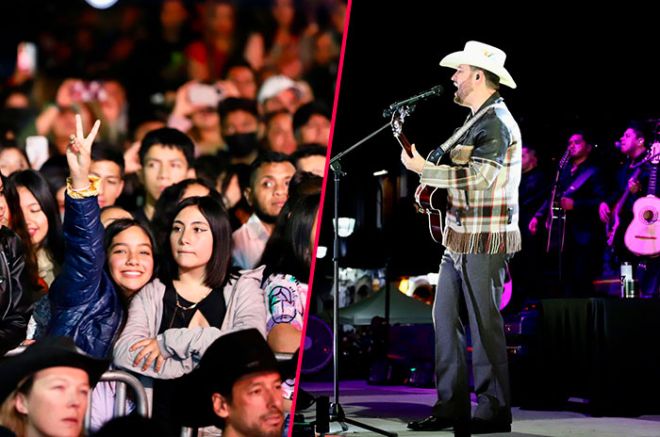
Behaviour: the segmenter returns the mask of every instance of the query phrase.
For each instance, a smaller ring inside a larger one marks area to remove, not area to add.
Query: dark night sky
[[[460,9],[431,1],[379,2],[354,0],[352,7],[332,152],[333,156],[383,124],[382,110],[391,103],[412,96],[439,83],[446,89],[445,95],[419,105],[404,127],[405,134],[423,152],[443,142],[467,115],[466,109],[452,103],[453,87],[450,78],[453,71],[437,65],[444,55],[462,49],[467,40],[483,41],[503,49],[508,54],[506,66],[518,84],[516,91],[503,87],[502,94],[521,127],[524,143],[534,145],[548,163],[563,151],[570,131],[580,128],[592,133],[602,157],[618,158],[614,145],[629,119],[646,119],[660,116],[660,39],[656,14],[651,11],[652,6],[634,6],[632,2],[618,2],[618,6],[605,7],[594,5],[577,12],[577,6],[561,5],[556,2],[534,2],[528,6],[484,8],[481,3],[462,1]],[[399,162],[400,147],[387,131],[343,159],[343,168],[349,175],[342,181],[340,215],[355,214],[362,221],[347,254],[355,260],[382,263],[382,253],[393,255],[394,274],[436,271],[440,247],[429,242],[422,218],[410,213],[410,198],[394,204],[396,212],[390,217],[384,235],[373,230],[377,191],[373,172],[386,167],[393,176],[402,171]],[[329,244],[332,194],[329,188],[326,200],[323,237]]]

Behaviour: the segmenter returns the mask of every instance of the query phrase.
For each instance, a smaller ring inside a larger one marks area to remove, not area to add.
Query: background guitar
[[[660,199],[656,196],[657,168],[660,161],[660,142],[655,142],[651,148],[651,163],[653,166],[650,173],[648,187],[647,196],[639,199],[633,204],[633,219],[626,231],[624,238],[625,245],[631,252],[639,256],[652,256],[660,254]]]
[[[548,234],[546,249],[548,253],[557,251],[561,252],[563,248],[566,230],[566,213],[563,209],[560,204],[561,193],[559,191],[559,181],[561,173],[569,161],[570,155],[568,148],[560,159],[550,199],[550,208],[546,223],[546,227]]]

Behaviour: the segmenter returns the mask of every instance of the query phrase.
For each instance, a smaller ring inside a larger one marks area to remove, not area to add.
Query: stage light
[[[323,246],[318,246],[317,249],[316,257],[319,259],[321,259],[325,257],[327,253],[327,247]]]
[[[436,284],[432,284],[429,277],[430,273],[429,275],[424,275],[404,278],[399,285],[399,291],[407,295],[412,297],[416,289],[420,287],[428,287]],[[437,285],[437,279],[436,282]]]
[[[89,5],[97,9],[107,9],[111,7],[119,1],[117,0],[85,0]]]

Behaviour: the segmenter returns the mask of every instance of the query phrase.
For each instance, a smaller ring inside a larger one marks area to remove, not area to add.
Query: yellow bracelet
[[[81,199],[96,196],[99,194],[98,190],[98,186],[101,179],[97,176],[89,175],[88,178],[90,183],[89,186],[82,189],[74,189],[72,186],[72,180],[69,176],[66,181],[67,185],[66,190],[69,197],[73,199]]]

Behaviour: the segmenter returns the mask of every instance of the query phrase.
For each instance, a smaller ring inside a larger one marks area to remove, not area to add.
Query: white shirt
[[[247,222],[244,224],[232,234],[233,243],[232,258],[234,266],[238,266],[242,269],[253,269],[261,258],[270,234],[262,222],[256,214],[252,214]]]

